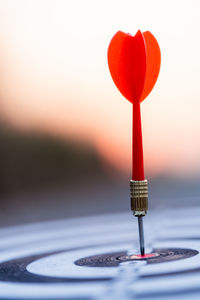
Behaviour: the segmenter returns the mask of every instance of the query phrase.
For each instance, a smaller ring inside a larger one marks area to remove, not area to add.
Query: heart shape
[[[160,49],[157,41],[153,35],[148,31],[142,33],[139,29],[135,36],[119,31],[113,36],[108,48],[108,65],[113,81],[123,96],[132,103],[142,102],[146,98],[153,88],[155,84],[159,74],[161,59]]]

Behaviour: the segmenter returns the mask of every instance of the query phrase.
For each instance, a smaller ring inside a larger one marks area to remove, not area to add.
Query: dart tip
[[[138,216],[138,222],[139,236],[140,248],[141,256],[144,256],[145,254],[144,238],[143,222],[143,216]]]

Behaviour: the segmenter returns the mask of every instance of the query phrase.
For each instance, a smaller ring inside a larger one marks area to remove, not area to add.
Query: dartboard
[[[130,212],[124,213],[102,215],[46,222],[7,228],[0,231],[0,299],[25,299],[29,300],[36,299],[89,299],[144,299],[148,300],[153,299],[200,299],[200,209],[195,207],[175,210],[155,211],[150,212],[144,219],[146,252],[150,255],[143,259],[139,255],[137,220]]]

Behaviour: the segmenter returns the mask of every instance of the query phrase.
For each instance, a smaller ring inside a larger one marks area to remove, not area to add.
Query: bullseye
[[[123,260],[127,261],[128,260],[145,260],[156,257],[160,255],[159,253],[150,253],[143,255],[135,254],[131,255],[123,256],[118,257],[118,259],[123,261]]]

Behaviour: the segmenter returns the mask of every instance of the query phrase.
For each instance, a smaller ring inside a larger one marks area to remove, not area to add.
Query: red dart
[[[133,104],[133,132],[132,175],[132,180],[144,180],[143,154],[142,137],[140,110],[140,102],[146,98],[153,88],[156,82],[160,69],[161,55],[159,46],[154,36],[149,31],[142,33],[139,29],[135,36],[119,31],[114,35],[109,45],[108,52],[108,62],[110,73],[115,84],[123,96]]]
[[[118,31],[113,37],[109,45],[108,52],[108,62],[110,73],[115,84],[123,96],[133,104],[133,135],[132,158],[132,180],[130,181],[131,191],[131,208],[134,215],[138,217],[138,221],[140,245],[140,252],[143,257],[145,252],[144,243],[144,238],[142,217],[146,214],[148,207],[148,184],[144,176],[143,156],[142,133],[140,107],[140,103],[146,98],[153,88],[157,80],[160,68],[161,58],[160,48],[154,36],[149,31],[142,33],[139,29],[135,36]]]

